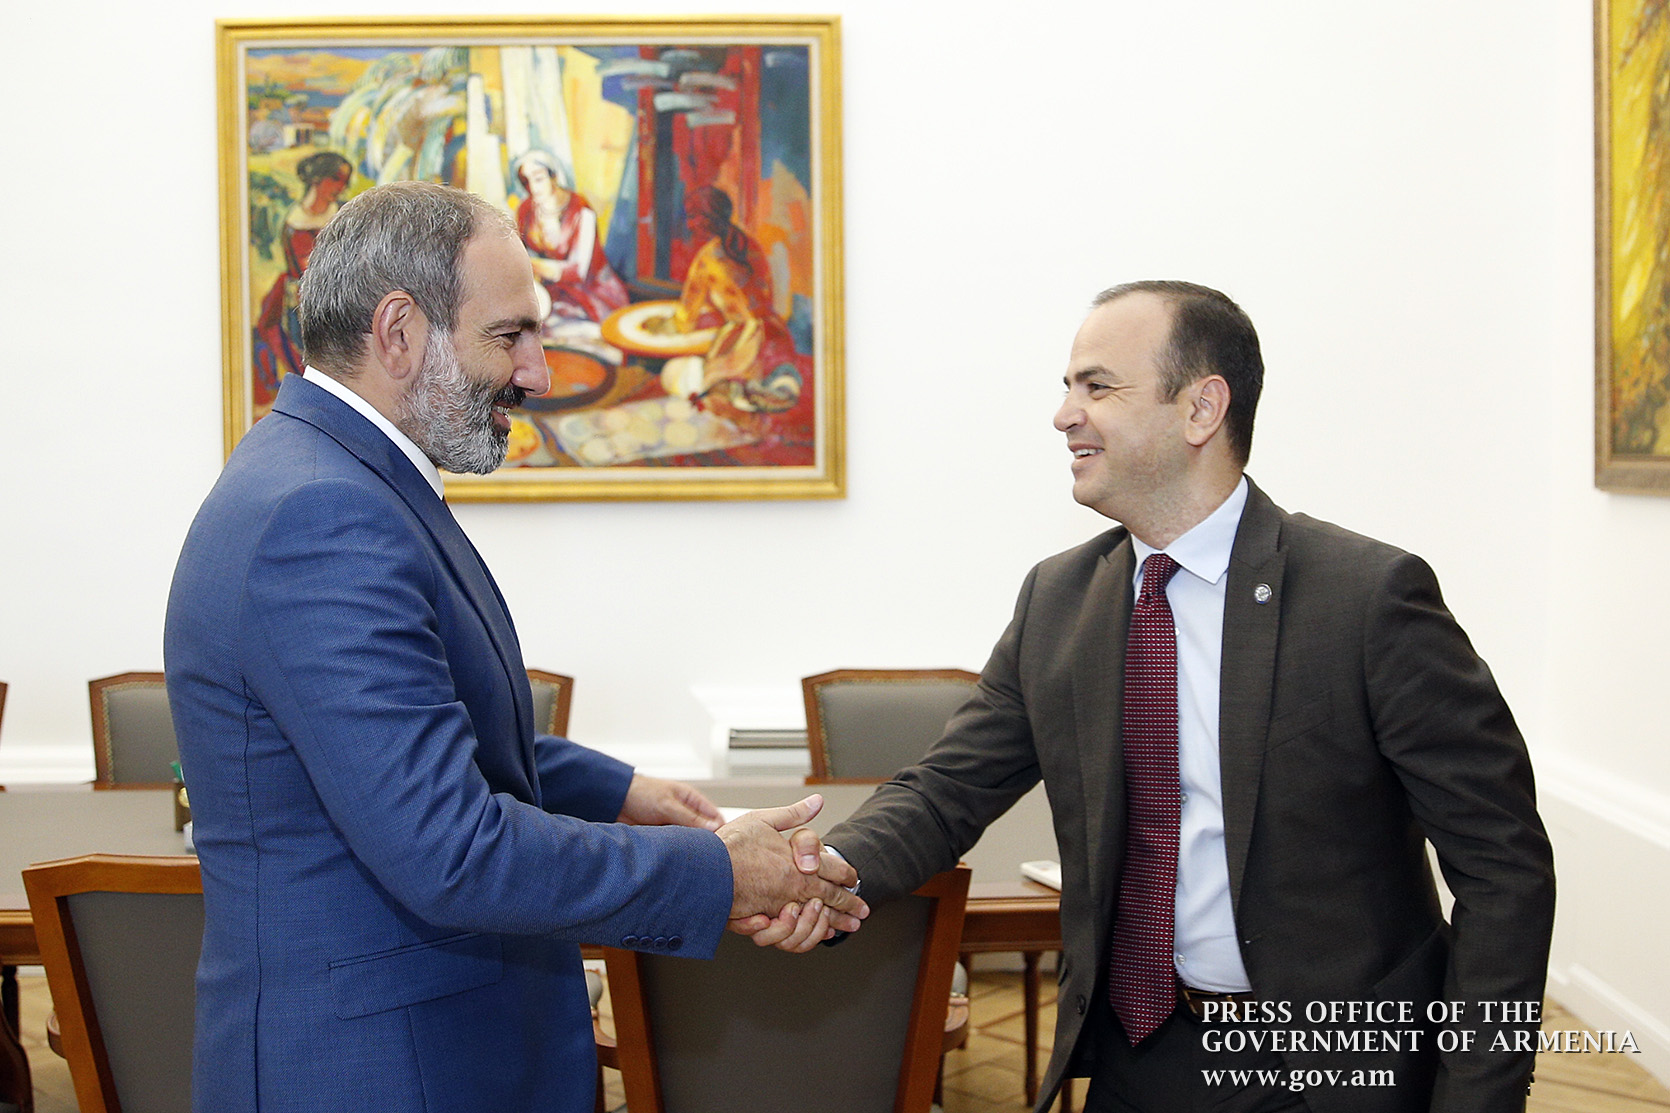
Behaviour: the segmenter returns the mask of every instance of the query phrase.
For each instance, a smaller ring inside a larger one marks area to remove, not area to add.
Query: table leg
[[[22,1113],[32,1113],[33,1104],[32,1078],[26,1054],[19,1040],[19,999],[15,965],[0,966],[0,1100],[16,1105]]]
[[[20,1005],[19,988],[17,980],[17,967],[12,965],[0,965],[0,1015],[9,1026],[14,1035],[20,1034]]]
[[[1039,969],[1041,951],[1024,951],[1023,956],[1023,987],[1025,1054],[1025,1072],[1024,1089],[1027,1106],[1032,1106],[1036,1101],[1038,1086],[1037,1051],[1038,1041]]]

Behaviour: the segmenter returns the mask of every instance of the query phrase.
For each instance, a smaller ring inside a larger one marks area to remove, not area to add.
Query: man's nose
[[[1082,423],[1083,417],[1082,408],[1070,394],[1064,398],[1053,419],[1053,424],[1057,431],[1064,433],[1068,432]]]
[[[517,342],[512,383],[523,389],[531,396],[542,396],[550,389],[550,375],[543,348],[536,337],[530,335],[522,338]]]

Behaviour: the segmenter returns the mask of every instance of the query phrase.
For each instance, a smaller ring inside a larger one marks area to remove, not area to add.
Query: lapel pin
[[[1267,604],[1270,600],[1273,593],[1269,585],[1265,583],[1259,583],[1255,588],[1253,593],[1256,604]]]

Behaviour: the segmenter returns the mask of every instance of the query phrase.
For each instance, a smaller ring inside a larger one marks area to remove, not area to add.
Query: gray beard
[[[511,385],[499,390],[469,379],[459,362],[449,332],[431,328],[422,366],[412,387],[402,400],[395,424],[441,469],[459,474],[490,474],[503,464],[508,451],[508,432],[499,430],[492,421],[493,404],[519,405],[523,392]]]

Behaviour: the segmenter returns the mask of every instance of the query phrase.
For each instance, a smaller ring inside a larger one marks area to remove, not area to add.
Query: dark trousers
[[[1207,1031],[1251,1026],[1202,1023],[1182,1005],[1151,1035],[1132,1048],[1104,994],[1088,1016],[1086,1037],[1094,1040],[1095,1063],[1085,1102],[1085,1113],[1293,1113],[1309,1109],[1300,1095],[1287,1088],[1288,1072],[1280,1055],[1272,1052],[1207,1050]],[[1249,1072],[1240,1078],[1230,1072]]]

